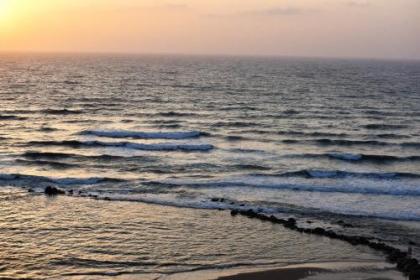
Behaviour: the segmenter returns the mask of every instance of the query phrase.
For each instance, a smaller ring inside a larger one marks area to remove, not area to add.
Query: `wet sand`
[[[370,280],[374,279],[389,280],[401,280],[406,279],[403,274],[395,270],[393,267],[383,263],[356,263],[340,263],[306,264],[292,265],[281,268],[264,270],[260,271],[238,273],[226,276],[222,276],[216,279],[219,280],[274,280],[279,279],[294,280],[303,279],[320,280],[339,279],[344,280],[361,279]]]
[[[307,268],[284,268],[272,270],[263,271],[259,272],[247,273],[239,274],[231,276],[221,277],[217,280],[265,280],[280,279],[295,280],[302,279],[308,276],[316,274],[323,272],[326,272],[326,270],[319,268],[314,268],[309,267]]]

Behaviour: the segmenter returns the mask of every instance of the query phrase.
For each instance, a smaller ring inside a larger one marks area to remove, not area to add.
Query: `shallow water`
[[[41,192],[46,185],[55,185],[79,196],[94,196],[110,200],[133,201],[193,208],[256,208],[279,215],[295,215],[333,226],[341,219],[352,217],[358,231],[405,248],[411,243],[420,244],[420,66],[419,62],[327,60],[315,59],[139,56],[0,55],[0,185],[31,188]]]
[[[129,274],[144,275],[167,275],[197,270],[248,267],[252,268],[256,265],[281,265],[319,261],[379,261],[383,259],[382,255],[363,247],[354,247],[343,242],[294,233],[279,226],[239,217],[232,218],[227,211],[201,210],[156,206],[142,203],[114,202],[69,197],[49,198],[42,196],[35,196],[15,189],[5,188],[0,191],[1,199],[0,210],[2,214],[0,236],[1,243],[0,264],[0,277],[44,279],[48,277],[105,276],[115,276]]]

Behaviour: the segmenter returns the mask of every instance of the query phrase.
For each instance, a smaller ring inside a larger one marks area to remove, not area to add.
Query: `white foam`
[[[321,176],[319,180],[315,179],[310,180],[302,178],[263,177],[259,176],[242,176],[216,180],[178,180],[162,181],[166,183],[180,186],[221,188],[226,187],[244,187],[291,190],[296,191],[302,191],[326,193],[333,193],[366,194],[401,196],[420,196],[420,188],[418,180],[402,182],[396,181],[379,180],[364,178],[353,178],[350,180],[339,181],[332,179],[322,179],[322,176],[330,176],[330,172],[317,174]]]
[[[182,139],[197,138],[203,135],[203,133],[198,131],[189,131],[185,132],[181,131],[177,132],[147,132],[137,131],[115,130],[87,130],[82,132],[82,134],[89,135],[93,135],[101,137],[118,138],[127,138],[150,139],[175,139],[173,140]]]
[[[189,144],[167,143],[162,143],[150,144],[127,142],[113,142],[91,141],[77,141],[81,145],[95,147],[119,147],[123,148],[139,150],[148,151],[209,151],[215,148],[214,146],[209,144]]]
[[[0,181],[5,181],[9,184],[12,183],[16,183],[23,182],[27,186],[37,185],[41,183],[50,183],[64,186],[67,185],[91,185],[98,184],[104,182],[121,182],[125,180],[111,178],[101,177],[79,178],[56,178],[52,177],[31,175],[21,174],[0,174]]]

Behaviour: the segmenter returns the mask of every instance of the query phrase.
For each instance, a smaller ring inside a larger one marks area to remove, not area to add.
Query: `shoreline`
[[[269,269],[251,272],[243,272],[226,276],[219,277],[215,280],[264,280],[281,279],[296,280],[310,278],[319,279],[323,279],[328,276],[333,277],[332,279],[340,279],[345,280],[347,276],[351,280],[354,275],[358,275],[361,279],[367,279],[371,277],[392,277],[392,280],[405,279],[402,273],[396,271],[393,267],[386,264],[387,263],[374,262],[370,263],[364,262],[339,262],[335,263],[310,263],[291,265],[274,269]]]
[[[410,277],[410,279],[420,279],[420,265],[418,260],[411,256],[411,252],[407,251],[403,251],[400,249],[386,244],[380,240],[377,242],[360,235],[349,235],[337,233],[335,231],[318,227],[313,229],[309,228],[299,227],[297,224],[297,220],[293,218],[285,219],[278,218],[273,215],[268,216],[268,215],[254,211],[252,208],[246,211],[231,210],[231,215],[234,217],[238,215],[244,216],[253,219],[257,219],[263,221],[267,221],[272,223],[281,225],[285,228],[302,233],[327,237],[331,239],[336,239],[347,242],[353,246],[361,245],[369,247],[374,250],[383,253],[389,263],[397,265],[396,269],[401,272]],[[411,277],[416,274],[415,278]]]
[[[42,203],[46,215],[50,215],[50,209],[58,208],[62,210],[54,213],[54,217],[68,217],[68,209],[80,208],[83,213],[91,213],[94,209],[103,215],[102,208],[112,214],[120,216],[125,219],[120,211],[116,211],[115,206],[136,218],[140,215],[144,216],[139,221],[147,220],[150,215],[159,215],[161,221],[167,221],[168,213],[175,213],[176,217],[184,219],[184,213],[190,212],[200,219],[190,221],[205,226],[204,218],[209,222],[219,221],[214,224],[214,229],[219,228],[222,222],[231,219],[236,225],[234,232],[239,233],[239,240],[247,240],[248,235],[243,235],[238,230],[244,227],[251,228],[263,227],[275,236],[292,234],[296,236],[296,240],[284,239],[285,248],[298,240],[304,240],[312,242],[317,241],[310,239],[322,237],[318,241],[326,243],[321,248],[329,255],[332,248],[330,242],[337,242],[346,241],[348,247],[364,247],[380,253],[380,258],[376,261],[369,259],[364,260],[357,255],[347,261],[333,257],[323,263],[309,263],[313,261],[323,262],[322,258],[294,258],[286,254],[284,260],[271,264],[258,264],[255,257],[250,258],[248,265],[229,268],[215,267],[210,271],[201,270],[180,272],[175,271],[170,274],[153,274],[158,277],[151,278],[151,274],[143,275],[139,278],[133,274],[121,273],[116,271],[109,274],[100,274],[100,277],[114,279],[166,279],[170,280],[191,279],[225,280],[270,279],[278,277],[288,277],[285,279],[301,279],[306,276],[310,276],[314,273],[336,273],[350,270],[354,273],[360,273],[364,264],[373,262],[382,265],[376,272],[386,273],[393,270],[394,275],[398,270],[415,270],[418,265],[407,253],[383,243],[361,238],[357,236],[350,236],[319,228],[312,229],[301,228],[298,222],[293,217],[286,220],[256,212],[251,209],[244,211],[217,211],[209,212],[199,210],[193,213],[193,209],[181,209],[172,206],[152,205],[144,203],[116,202],[110,205],[105,201],[94,199],[94,203],[87,202],[85,198],[62,195],[57,194],[48,196],[42,195],[34,195],[26,192],[27,201]],[[67,279],[95,279],[94,274],[77,277],[70,277]],[[209,236],[208,244],[212,244],[215,236]],[[354,263],[349,269],[348,262]],[[384,262],[387,255],[389,263]],[[74,198],[80,202],[75,204]],[[133,215],[135,210],[139,215]],[[246,241],[242,246],[248,246]],[[398,258],[392,262],[391,258]],[[114,221],[119,223],[120,218]],[[178,228],[185,230],[184,226]],[[329,237],[330,241],[323,237]],[[101,223],[102,219],[96,220]],[[396,269],[395,263],[399,264]],[[338,248],[342,248],[340,244]]]
[[[290,280],[311,279],[317,280],[330,279],[353,280],[357,277],[362,280],[376,279],[393,280],[406,280],[407,278],[388,263],[375,261],[370,262],[362,261],[356,262],[337,262],[309,263],[293,264],[281,266],[264,265],[260,266],[258,265],[252,268],[247,267],[243,267],[224,269],[219,269],[199,270],[191,272],[183,272],[166,275],[152,274],[127,274],[116,276],[101,276],[101,279],[124,280],[134,280],[138,279],[151,280],[194,280],[198,279],[203,280],[261,280],[284,279]],[[86,280],[97,279],[98,276],[81,276],[77,277],[64,278],[70,280]]]

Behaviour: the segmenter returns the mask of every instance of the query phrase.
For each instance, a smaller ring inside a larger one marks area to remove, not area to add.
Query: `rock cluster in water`
[[[318,235],[340,240],[347,242],[353,245],[365,245],[375,250],[380,251],[386,255],[389,262],[397,264],[397,269],[409,276],[409,280],[420,280],[420,265],[417,259],[411,257],[409,253],[381,242],[372,241],[365,237],[361,236],[353,236],[337,233],[332,230],[327,230],[323,228],[319,227],[313,229],[300,227],[297,224],[297,222],[295,218],[283,219],[278,218],[273,215],[269,216],[265,214],[256,212],[252,209],[247,210],[231,210],[231,215],[234,216],[241,215],[250,218],[255,218],[260,220],[282,225],[286,228],[303,233]],[[352,225],[347,224],[347,228]]]
[[[66,192],[62,190],[55,187],[49,186],[48,186],[44,189],[44,193],[49,196],[64,195],[65,193]]]

